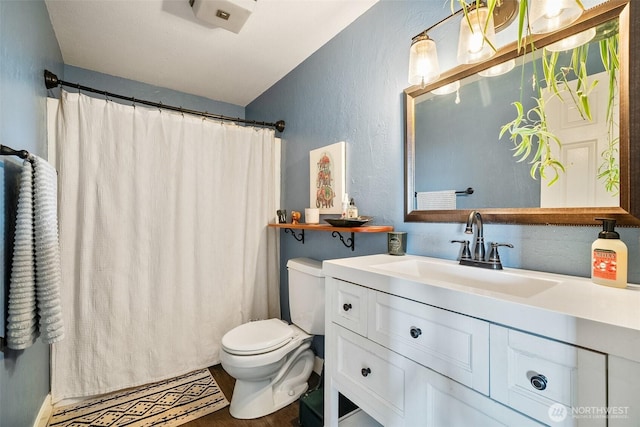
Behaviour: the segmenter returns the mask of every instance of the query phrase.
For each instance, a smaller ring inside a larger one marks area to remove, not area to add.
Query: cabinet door
[[[469,317],[410,300],[371,290],[368,295],[369,307],[369,318],[368,337],[376,342],[397,352],[431,369],[485,394],[489,395],[489,323]]]
[[[459,427],[480,426],[487,427],[510,426],[519,427],[540,426],[540,424],[521,414],[493,401],[487,397],[370,341],[339,326],[332,325],[336,345],[330,346],[330,357],[335,357],[331,375],[340,392],[386,427],[400,426],[411,427]]]
[[[606,417],[596,412],[607,408],[606,383],[606,357],[602,354],[491,324],[490,333],[491,365],[490,376],[492,398],[547,424],[562,426],[606,426]]]
[[[424,375],[427,386],[425,421],[416,425],[428,427],[466,427],[475,426],[490,427],[507,426],[520,427],[535,426],[539,427],[543,425],[494,401],[483,395],[425,368]]]
[[[412,391],[418,395],[424,395],[424,387],[418,383],[414,383],[417,376],[416,365],[411,365],[408,360],[386,349],[376,345],[365,338],[337,325],[331,325],[334,342],[327,345],[332,368],[330,373],[334,386],[344,395],[386,427],[404,425],[406,403],[405,394],[408,382],[417,387]]]
[[[608,363],[609,403],[609,427],[635,427],[640,426],[640,363],[609,355]]]

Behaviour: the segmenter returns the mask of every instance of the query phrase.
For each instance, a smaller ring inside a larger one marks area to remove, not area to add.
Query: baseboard
[[[52,412],[52,403],[51,394],[47,394],[41,406],[38,414],[34,422],[33,427],[46,427]]]
[[[323,365],[324,361],[323,359],[317,356],[315,356],[314,363],[313,371],[317,374],[320,375],[322,374]]]

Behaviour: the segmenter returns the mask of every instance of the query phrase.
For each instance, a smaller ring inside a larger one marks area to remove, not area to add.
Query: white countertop
[[[421,260],[456,269],[472,269],[463,272],[484,270],[478,267],[459,266],[457,261],[408,255],[396,256],[383,254],[323,261],[323,271],[325,275],[362,285],[374,289],[543,336],[640,362],[640,289],[619,289],[594,284],[587,278],[508,268],[490,274],[499,274],[503,272],[558,282],[554,286],[529,296],[522,296],[485,289],[475,286],[402,272],[402,268],[391,271],[379,266],[411,260]]]

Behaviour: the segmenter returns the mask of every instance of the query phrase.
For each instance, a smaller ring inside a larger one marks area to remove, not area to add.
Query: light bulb
[[[473,54],[477,54],[482,50],[484,41],[484,37],[483,36],[480,32],[476,31],[469,39],[469,41],[467,49],[468,53]]]
[[[487,7],[479,7],[468,12],[467,17],[463,17],[461,21],[460,26],[457,58],[459,63],[464,64],[468,64],[480,62],[489,58],[495,54],[493,47],[495,36],[495,29],[493,21],[493,17],[489,12]]]
[[[558,17],[562,11],[562,8],[561,8],[559,3],[555,2],[547,2],[544,9],[544,14],[545,18],[549,19]]]
[[[437,56],[436,43],[425,34],[417,37],[412,43],[410,51],[409,72],[409,83],[413,85],[419,85],[423,86],[428,83],[437,80],[440,75],[439,65]]]
[[[578,19],[582,13],[582,9],[575,0],[530,0],[529,21],[532,33],[537,34],[542,34],[558,30],[566,27]]]

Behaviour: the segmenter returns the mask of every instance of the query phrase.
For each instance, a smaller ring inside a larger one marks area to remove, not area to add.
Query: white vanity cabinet
[[[423,272],[438,271],[441,277],[472,277],[473,268],[423,257],[375,255],[324,262],[326,288],[325,383],[325,427],[338,426],[338,393],[342,393],[370,417],[358,427],[373,426],[441,427],[462,426],[540,426],[619,427],[640,426],[640,319],[640,293],[616,290],[591,284],[583,279],[534,272],[538,281],[526,293],[516,289],[508,295],[507,277],[514,277],[526,285],[526,272],[514,270],[500,277],[505,282],[485,291],[480,285],[424,279]],[[601,308],[619,307],[600,316]],[[562,305],[564,297],[571,297],[570,302]],[[493,273],[482,276],[486,282]]]
[[[345,395],[383,426],[423,426],[427,427],[448,426],[539,426],[540,424],[488,398],[489,390],[489,323],[340,280],[326,278],[327,300],[325,398],[327,403],[337,399],[337,391]],[[334,409],[326,404],[325,426],[338,425]]]

